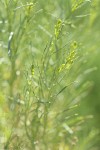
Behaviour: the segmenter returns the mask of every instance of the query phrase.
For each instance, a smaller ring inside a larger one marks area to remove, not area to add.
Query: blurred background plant
[[[99,115],[100,113],[100,105],[99,98],[100,100],[99,87],[99,49],[100,45],[99,38],[100,33],[99,29],[100,23],[99,19],[100,15],[99,9],[100,3],[98,0],[93,1],[87,0],[70,0],[46,1],[42,0],[34,1],[5,0],[1,0],[0,3],[0,149],[11,150],[40,150],[38,149],[47,150],[99,150],[100,146],[100,133],[99,129],[100,119]]]

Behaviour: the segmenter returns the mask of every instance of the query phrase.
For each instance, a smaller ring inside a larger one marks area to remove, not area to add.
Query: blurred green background
[[[66,145],[64,149],[62,140],[59,138],[55,138],[58,131],[60,134],[60,126],[55,131],[54,138],[51,134],[51,149],[58,150],[63,150],[61,149],[70,150],[99,150],[100,148],[100,86],[99,88],[100,82],[100,53],[99,49],[100,45],[100,2],[99,0],[55,0],[57,1],[50,0],[44,1],[46,0],[31,1],[21,0],[23,1],[15,0],[1,0],[0,3],[0,138],[0,148],[6,148],[10,140],[12,128],[16,129],[20,127],[17,126],[18,116],[24,109],[14,105],[14,100],[22,99],[26,98],[24,88],[28,88],[26,76],[28,76],[28,72],[30,72],[30,66],[35,63],[35,69],[38,65],[36,63],[41,64],[42,54],[44,58],[44,50],[47,46],[51,44],[50,41],[53,41],[56,47],[62,48],[62,50],[58,57],[57,63],[64,63],[65,55],[70,52],[70,45],[73,41],[77,41],[78,47],[75,65],[73,65],[63,82],[54,89],[53,94],[54,94],[58,91],[65,86],[65,83],[69,84],[70,82],[77,81],[79,82],[79,85],[73,85],[66,90],[64,90],[62,95],[58,97],[58,102],[53,105],[50,109],[51,113],[57,111],[61,109],[64,110],[65,106],[70,107],[69,102],[80,94],[83,90],[82,101],[78,103],[79,105],[76,109],[69,113],[61,116],[60,120],[63,120],[66,115],[70,116],[78,113],[80,116],[84,116],[86,119],[83,127],[79,133],[76,131],[75,135],[79,138],[79,142],[73,147],[70,143],[70,135],[68,135],[68,140],[63,141]],[[61,19],[64,25],[60,38],[56,42],[52,40],[54,37],[55,27],[58,19]],[[53,72],[48,69],[46,74],[47,78],[47,83]],[[16,145],[16,148],[14,146],[17,140],[15,138],[15,143],[11,141],[12,149],[20,149]],[[69,121],[69,125],[72,124],[76,127],[74,118],[73,120]],[[47,54],[46,62],[48,62],[49,58],[52,55]],[[45,136],[43,145],[48,145],[47,141],[45,142],[46,137]],[[30,150],[33,148],[31,146],[25,149]],[[64,121],[60,121],[57,126],[59,126]],[[35,81],[37,81],[38,73],[35,77]],[[45,150],[47,146],[39,148]],[[45,94],[47,94],[46,88],[44,88]],[[73,100],[72,105],[77,102]],[[64,102],[60,101],[65,97]],[[8,146],[8,149],[11,150],[11,146]],[[11,38],[11,33],[15,34]],[[9,49],[11,57],[8,55]],[[61,146],[56,146],[59,142]],[[52,58],[50,63],[52,64]],[[13,118],[15,122],[11,120]],[[33,125],[37,127],[37,124]],[[63,131],[61,130],[61,131],[63,135]],[[25,134],[23,130],[23,135]],[[39,130],[42,132],[42,129]],[[90,144],[86,143],[90,142]]]

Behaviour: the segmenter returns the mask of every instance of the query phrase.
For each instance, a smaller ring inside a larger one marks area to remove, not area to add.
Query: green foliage
[[[97,71],[99,68],[99,51],[98,47],[100,46],[99,37],[99,15],[100,17],[99,8],[99,1],[81,0],[66,0],[50,1],[38,0],[38,2],[33,1],[5,0],[1,0],[0,3],[0,149],[9,150],[70,150],[99,150],[100,145],[99,142],[100,134],[98,125],[100,120],[98,122],[99,112],[95,109],[100,106],[99,99],[99,95],[97,91],[99,92],[99,77]],[[98,87],[95,87],[97,83]]]

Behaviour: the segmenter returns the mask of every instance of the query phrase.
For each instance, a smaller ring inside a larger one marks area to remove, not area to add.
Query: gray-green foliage
[[[60,149],[67,150],[99,150],[99,129],[94,127],[96,118],[93,118],[92,112],[97,113],[96,111],[89,111],[90,102],[88,102],[90,98],[89,93],[94,86],[94,82],[92,76],[92,72],[97,70],[97,66],[93,62],[93,57],[98,55],[99,40],[99,15],[100,17],[99,8],[99,1],[81,0],[70,0],[46,1],[42,0],[34,1],[5,0],[1,0],[0,5],[0,86],[0,119],[1,117],[0,126],[0,149],[11,150],[39,150],[37,149],[46,150],[56,150]],[[93,108],[93,102],[93,98],[91,106]],[[89,75],[92,79],[90,80]]]

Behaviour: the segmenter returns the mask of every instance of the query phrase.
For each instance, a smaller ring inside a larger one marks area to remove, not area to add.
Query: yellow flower
[[[32,63],[31,68],[31,75],[34,76],[34,65]]]
[[[62,20],[58,19],[58,20],[55,26],[55,36],[57,40],[58,38],[62,28],[63,22],[62,24]]]
[[[27,3],[25,11],[26,15],[26,17],[27,15],[28,17],[33,9],[34,5],[31,1],[30,3]]]
[[[59,67],[58,71],[60,72],[65,69],[69,70],[72,66],[73,63],[75,59],[76,54],[76,50],[78,46],[76,41],[74,41],[70,46],[70,52],[67,56],[65,62],[65,64],[63,64]]]

